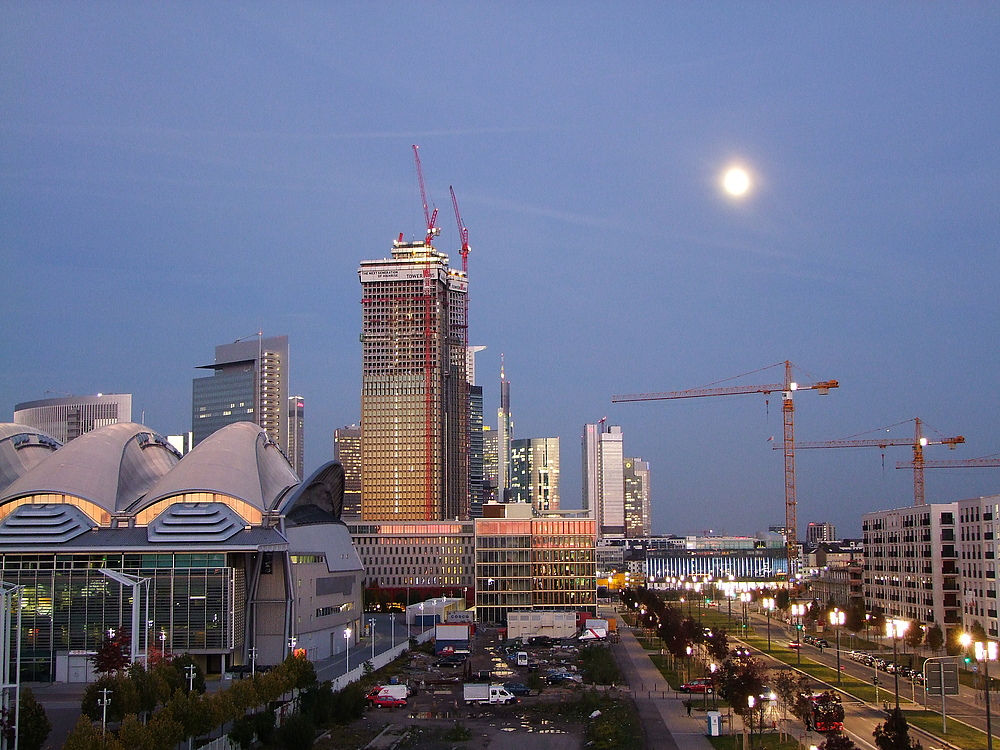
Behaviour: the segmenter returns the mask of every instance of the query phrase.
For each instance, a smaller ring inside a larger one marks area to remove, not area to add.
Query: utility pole
[[[113,691],[107,687],[99,691],[103,696],[97,700],[102,709],[102,736],[106,735],[107,713],[107,707],[111,701],[110,695]]]

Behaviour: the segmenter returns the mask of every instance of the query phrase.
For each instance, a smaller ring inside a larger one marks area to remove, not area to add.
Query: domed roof
[[[249,422],[235,422],[220,429],[205,439],[183,458],[175,468],[152,487],[131,510],[137,512],[162,499],[176,495],[199,492],[217,493],[241,499],[263,511],[273,510],[288,490],[299,483],[299,479],[281,451],[261,427]]]
[[[8,486],[0,497],[0,504],[24,496],[43,494],[66,494],[87,500],[113,513],[131,505],[178,463],[179,454],[163,437],[136,423],[116,423],[84,434],[55,451]]]
[[[43,460],[62,445],[59,441],[33,427],[11,423],[0,423],[0,493],[3,493],[10,484]]]

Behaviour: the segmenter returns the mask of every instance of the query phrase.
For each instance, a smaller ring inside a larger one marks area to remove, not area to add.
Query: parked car
[[[515,696],[521,697],[530,695],[531,691],[527,686],[521,683],[513,682],[508,682],[503,685],[506,690]]]
[[[712,680],[709,678],[697,678],[680,686],[678,691],[686,693],[710,693],[712,690]]]
[[[582,677],[579,675],[566,672],[552,672],[546,675],[546,682],[550,685],[556,685],[569,682],[578,683],[582,683]]]
[[[463,666],[467,658],[465,655],[453,654],[442,657],[433,663],[435,667],[443,667],[454,668]]]

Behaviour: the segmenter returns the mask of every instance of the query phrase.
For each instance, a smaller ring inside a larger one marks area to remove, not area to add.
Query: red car
[[[797,649],[801,648],[801,644],[793,641],[788,643],[788,648],[793,649]]]
[[[679,691],[686,693],[711,693],[712,689],[712,682],[711,678],[697,678],[680,686]]]

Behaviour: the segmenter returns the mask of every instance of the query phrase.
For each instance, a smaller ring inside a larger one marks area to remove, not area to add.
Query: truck
[[[820,693],[802,694],[801,698],[807,703],[808,708],[805,720],[806,727],[821,733],[842,731],[845,713],[839,695],[830,691]]]
[[[513,695],[502,684],[470,683],[465,683],[463,693],[463,698],[467,705],[480,704],[509,704],[518,702],[518,698]]]

